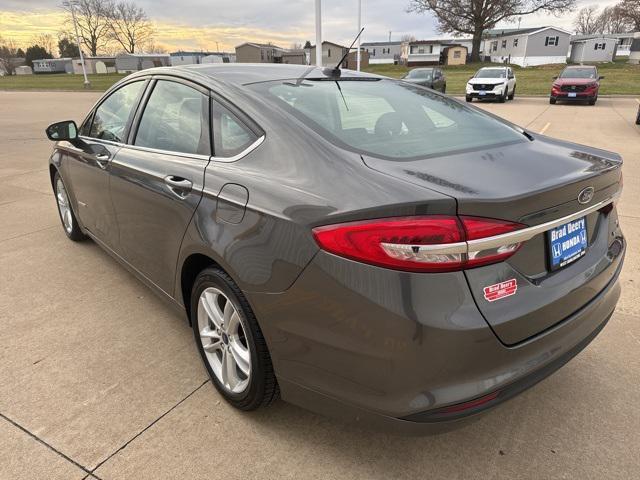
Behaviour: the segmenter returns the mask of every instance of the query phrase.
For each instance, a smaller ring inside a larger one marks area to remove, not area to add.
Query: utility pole
[[[361,41],[359,35],[357,42],[357,53],[356,57],[357,69],[358,73],[361,69]],[[360,32],[362,28],[361,23],[362,25],[362,0],[358,0],[358,17],[357,21],[358,23],[357,28],[358,26],[358,32]]]
[[[322,67],[322,36],[321,13],[321,0],[315,0],[315,10],[316,32],[316,67]]]
[[[216,40],[216,51],[219,52],[219,44]]]
[[[388,41],[391,42],[391,39],[392,31],[389,31],[389,34]]]
[[[75,7],[78,3],[74,0],[70,0],[64,3],[68,5],[71,11],[74,25],[75,34],[80,56],[84,79],[84,87],[89,89],[90,85],[90,81],[88,80],[82,48],[78,31],[77,22],[75,12]]]

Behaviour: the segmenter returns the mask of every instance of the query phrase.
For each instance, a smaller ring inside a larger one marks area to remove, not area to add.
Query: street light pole
[[[322,30],[321,19],[321,0],[315,0],[315,10],[316,32],[316,67],[322,67],[322,35],[321,28]]]
[[[75,8],[76,2],[72,0],[64,3],[68,4],[71,10],[74,26],[76,36],[76,40],[79,51],[82,68],[83,72],[84,80],[84,87],[86,88],[90,87],[90,82],[88,79],[86,71],[85,63],[79,36],[76,17],[75,12]]]
[[[361,42],[360,37],[359,35],[357,42],[357,57],[356,55],[357,62],[356,60],[357,66],[357,71],[361,71]],[[358,0],[358,32],[360,32],[362,28],[361,24],[362,22],[362,0]]]

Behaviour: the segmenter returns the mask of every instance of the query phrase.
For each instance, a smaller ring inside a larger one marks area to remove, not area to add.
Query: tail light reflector
[[[463,216],[431,215],[433,216],[401,217],[348,223],[318,227],[312,230],[315,240],[322,249],[339,256],[370,264],[399,270],[419,272],[437,272],[456,271],[502,261],[515,253],[521,244],[502,244],[488,250],[470,251],[466,240],[476,240],[505,234],[526,226],[500,220]]]

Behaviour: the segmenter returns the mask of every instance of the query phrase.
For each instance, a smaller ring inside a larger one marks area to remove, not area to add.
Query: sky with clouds
[[[144,8],[155,24],[156,34],[156,43],[170,50],[182,49],[213,50],[219,46],[220,50],[232,50],[237,45],[246,41],[271,42],[284,47],[314,39],[314,0],[136,0],[137,4]],[[432,38],[438,35],[436,21],[428,14],[407,13],[408,0],[362,0],[363,10],[364,41],[379,41],[388,39],[390,31],[392,39],[399,39],[402,35],[410,34],[418,38]],[[34,0],[0,0],[0,36],[13,39],[19,45],[27,45],[36,33],[50,33],[56,36],[64,21],[64,16],[58,6],[60,1]],[[340,43],[349,43],[356,33],[357,0],[323,0],[323,38]],[[575,14],[583,6],[592,5],[605,6],[614,4],[617,0],[579,0],[577,8],[571,13],[558,16],[539,14],[522,17],[521,27],[551,25],[571,30]],[[512,27],[514,24],[502,23],[499,27]]]

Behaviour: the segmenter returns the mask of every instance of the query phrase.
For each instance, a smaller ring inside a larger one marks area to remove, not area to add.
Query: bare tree
[[[153,41],[149,41],[144,47],[144,51],[147,53],[154,53],[163,54],[168,53],[167,49],[164,46],[156,44]]]
[[[621,10],[621,14],[629,23],[630,29],[634,31],[640,31],[640,0],[624,0],[617,5]]]
[[[408,11],[421,13],[428,12],[433,13],[438,21],[440,31],[444,33],[462,34],[473,35],[472,61],[479,61],[479,53],[483,32],[487,29],[493,28],[500,21],[513,21],[514,18],[538,12],[546,12],[557,13],[567,11],[575,5],[575,0],[410,0]]]
[[[14,41],[10,39],[4,39],[0,36],[0,70],[8,75],[12,75],[15,73],[15,69],[18,63],[17,59],[18,55],[18,50],[15,45]]]
[[[602,23],[604,19],[601,15],[598,14],[598,6],[588,6],[581,9],[574,21],[574,27],[577,34],[586,35],[601,33],[604,27]]]
[[[110,38],[116,42],[128,53],[133,53],[144,45],[152,42],[154,31],[151,23],[145,11],[131,2],[122,1],[114,5],[111,12],[110,23]]]
[[[73,7],[68,1],[64,1],[61,6],[68,14],[66,22],[69,28],[65,31],[66,37],[75,38],[75,33],[73,28],[72,7],[75,8],[75,14],[80,42],[92,56],[96,56],[97,54],[105,49],[110,41],[111,27],[111,19],[113,7],[111,0],[76,0]]]
[[[55,49],[56,43],[54,36],[48,33],[41,33],[33,36],[31,42],[32,44],[41,46],[49,53],[53,54]]]
[[[606,7],[600,15],[599,22],[601,24],[603,33],[611,34],[618,33],[623,33],[629,31],[632,27],[631,23],[625,15],[619,3],[617,5]]]
[[[408,42],[412,42],[416,40],[416,38],[414,35],[408,34],[404,34],[406,35],[402,35],[401,40],[402,43]]]

